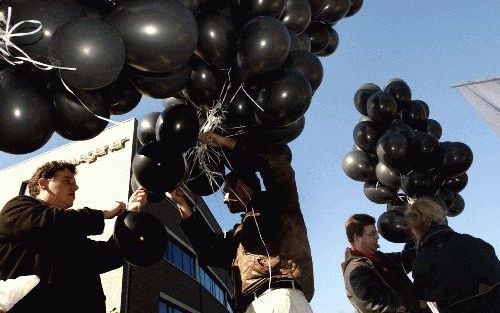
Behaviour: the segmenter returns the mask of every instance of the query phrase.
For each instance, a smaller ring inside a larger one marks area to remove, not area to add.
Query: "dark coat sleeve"
[[[390,312],[392,313],[397,311],[395,310],[403,304],[401,300],[389,287],[385,285],[373,270],[365,266],[358,266],[350,272],[348,279],[354,295],[357,298],[362,302],[364,308],[372,312],[386,313]]]
[[[104,219],[102,211],[85,208],[80,210],[67,210],[51,207],[35,199],[25,196],[21,196],[15,198],[8,202],[0,213],[0,232],[6,237],[11,237],[17,240],[33,240],[41,241],[50,240],[56,243],[59,239],[68,236],[84,236],[100,234],[104,228]]]
[[[82,251],[85,251],[85,256],[83,256],[85,261],[85,265],[91,269],[91,272],[101,274],[112,270],[121,267],[123,264],[123,260],[116,246],[113,241],[111,236],[108,241],[96,241],[86,238],[81,242]]]
[[[230,268],[237,249],[237,241],[235,240],[233,232],[228,232],[225,236],[218,234],[211,230],[207,224],[203,221],[203,217],[196,211],[189,219],[180,221],[180,227],[186,235],[191,243],[199,258],[199,262],[203,265],[213,266],[226,269]]]
[[[416,241],[410,241],[405,244],[404,248],[401,252],[389,253],[384,253],[389,257],[404,270],[407,274],[411,272],[413,267],[414,262],[416,257]]]

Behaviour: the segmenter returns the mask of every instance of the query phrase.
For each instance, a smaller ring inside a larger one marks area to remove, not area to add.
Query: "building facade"
[[[214,313],[231,311],[229,304],[230,281],[227,272],[214,268],[199,267],[196,254],[178,225],[179,217],[175,207],[166,200],[155,203],[148,203],[144,209],[158,218],[165,226],[169,235],[169,240],[162,260],[149,267],[137,267],[126,263],[123,267],[101,275],[101,279],[106,297],[107,312],[136,313],[148,313],[209,312]],[[7,201],[19,194],[27,194],[27,182],[37,167],[51,160],[65,160],[77,164],[77,183],[79,187],[73,209],[85,206],[96,209],[107,207],[116,200],[126,202],[131,192],[130,184],[132,159],[136,150],[136,120],[132,119],[107,129],[97,137],[86,141],[73,142],[0,171],[0,179],[2,186],[0,193],[0,210]],[[191,195],[208,223],[213,230],[221,233],[221,229],[200,196]],[[106,220],[104,234],[90,237],[95,240],[107,240],[112,235],[115,220]]]

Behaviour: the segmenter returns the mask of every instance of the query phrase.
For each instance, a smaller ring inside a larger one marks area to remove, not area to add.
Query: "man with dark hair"
[[[289,161],[289,155],[275,148],[266,149],[246,142],[243,138],[238,141],[209,132],[199,137],[201,141],[213,147],[223,147],[230,151],[234,171],[227,175],[224,191],[224,199],[231,213],[242,213],[242,221],[224,236],[216,234],[200,221],[202,217],[189,204],[180,189],[168,195],[178,206],[181,219],[181,226],[197,253],[201,264],[231,269],[233,274],[233,293],[237,312],[254,313],[270,312],[281,313],[307,313],[312,312],[309,302],[314,292],[312,258],[305,225],[300,208],[294,174]],[[259,170],[266,190],[261,192],[260,182],[254,170]]]
[[[87,312],[105,313],[105,299],[99,274],[119,267],[124,263],[111,239],[107,242],[90,240],[86,236],[101,234],[104,229],[104,220],[113,218],[126,210],[125,203],[119,202],[103,210],[84,208],[80,210],[67,210],[73,205],[78,187],[75,179],[76,169],[73,164],[61,161],[52,161],[43,165],[36,170],[29,182],[30,196],[18,196],[8,201],[0,212],[0,279],[5,280],[27,275],[37,275],[40,279],[40,283],[24,298],[19,301],[9,313],[44,312]],[[147,201],[145,191],[141,189],[133,193],[127,206],[131,210],[138,210]]]
[[[416,299],[413,293],[413,286],[407,275],[411,270],[411,266],[415,256],[414,244],[410,242],[405,245],[405,249],[399,253],[383,253],[378,251],[378,243],[379,235],[375,225],[375,219],[367,214],[355,214],[348,219],[345,225],[346,235],[352,247],[346,249],[345,261],[342,266],[347,297],[359,313],[378,313],[421,312]]]

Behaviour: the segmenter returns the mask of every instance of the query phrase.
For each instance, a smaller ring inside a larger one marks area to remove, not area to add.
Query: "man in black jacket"
[[[86,312],[105,313],[105,299],[99,274],[122,266],[123,262],[111,239],[107,242],[90,240],[86,236],[100,234],[104,229],[104,220],[113,218],[126,210],[125,203],[119,202],[107,209],[97,210],[86,208],[79,210],[68,210],[73,204],[78,187],[75,179],[76,169],[73,164],[61,161],[52,161],[43,165],[36,170],[29,182],[29,191],[31,196],[18,196],[8,201],[0,212],[0,279],[4,280],[26,275],[37,275],[41,282],[25,297],[19,301],[9,313],[50,312]],[[128,208],[137,211],[147,201],[145,190],[139,189],[130,197]]]
[[[401,253],[383,253],[378,251],[378,241],[379,237],[374,218],[365,214],[355,214],[349,218],[346,224],[346,231],[351,247],[346,250],[346,258],[342,266],[347,297],[359,313],[388,313],[419,312],[417,302],[413,294],[413,286],[407,275],[411,270],[411,264],[415,256],[415,252],[411,244],[407,244]]]
[[[227,176],[224,189],[226,203],[231,213],[242,213],[242,221],[223,237],[210,230],[186,200],[179,189],[169,195],[178,205],[182,229],[188,237],[198,255],[201,264],[219,267],[232,270],[234,289],[233,293],[237,312],[313,313],[309,304],[314,292],[312,258],[305,225],[300,208],[293,169],[285,149],[260,147],[255,143],[250,144],[243,139],[235,140],[209,132],[201,136],[200,140],[213,147],[224,147],[230,151],[236,173]],[[254,171],[259,170],[267,191],[260,191],[260,183]]]

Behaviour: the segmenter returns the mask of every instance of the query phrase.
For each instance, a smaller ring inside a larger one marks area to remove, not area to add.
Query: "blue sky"
[[[361,212],[377,216],[385,210],[385,206],[372,203],[364,197],[361,184],[350,179],[342,172],[341,163],[344,156],[353,146],[352,131],[360,115],[354,108],[352,98],[357,88],[364,83],[370,82],[383,86],[386,80],[396,77],[404,79],[412,89],[413,98],[426,101],[430,107],[431,118],[438,120],[443,128],[442,141],[460,141],[469,145],[474,153],[474,161],[468,173],[470,182],[462,193],[466,204],[464,213],[448,221],[455,230],[482,238],[492,244],[498,252],[500,245],[500,232],[498,228],[500,218],[498,181],[500,174],[497,158],[500,154],[500,138],[484,123],[458,90],[449,87],[454,83],[499,76],[500,54],[500,2],[496,0],[416,1],[384,0],[374,1],[366,0],[358,15],[340,21],[336,27],[341,42],[333,55],[322,59],[325,75],[306,116],[306,127],[301,136],[291,144],[302,209],[306,222],[314,260],[316,293],[311,305],[316,313],[355,312],[345,296],[343,280],[340,268],[347,242],[344,231],[344,222],[351,214]],[[46,146],[33,154],[17,156],[0,153],[0,169],[14,164],[65,143],[61,138],[55,135]],[[206,199],[225,230],[233,226],[237,218],[229,216],[219,195]],[[149,112],[162,110],[161,101],[144,98],[139,107],[127,115],[112,117],[118,121],[133,117],[141,117]],[[381,251],[397,251],[403,246],[389,243],[381,238]]]

